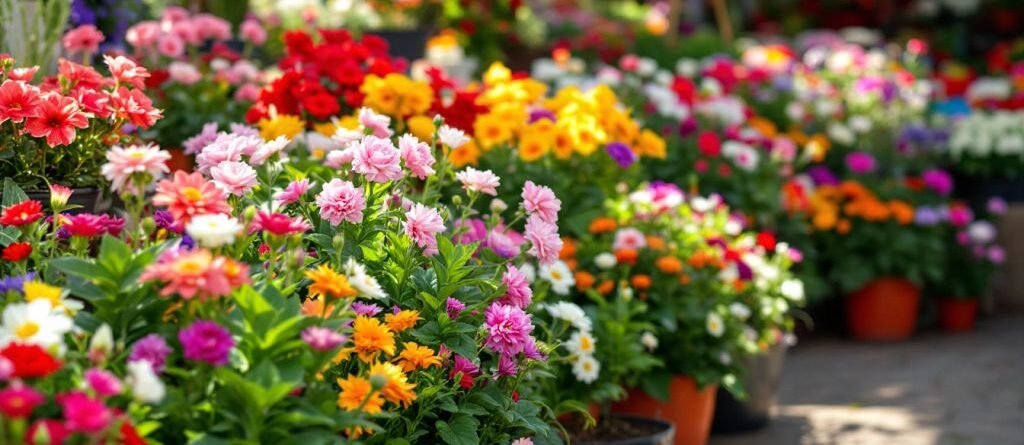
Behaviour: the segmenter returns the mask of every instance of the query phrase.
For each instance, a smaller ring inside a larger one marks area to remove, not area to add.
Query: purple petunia
[[[165,366],[167,356],[171,353],[171,349],[163,337],[157,334],[150,334],[135,342],[128,359],[129,363],[133,362],[144,361],[149,362],[153,370],[158,373],[162,372]]]
[[[606,145],[605,149],[609,156],[623,169],[628,168],[636,162],[637,156],[627,145],[620,142],[612,142]]]

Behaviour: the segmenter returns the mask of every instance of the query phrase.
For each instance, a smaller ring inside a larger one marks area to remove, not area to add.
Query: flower
[[[353,170],[365,176],[367,180],[380,183],[396,180],[402,178],[402,173],[400,164],[401,152],[394,146],[390,140],[374,136],[366,136],[359,143],[355,145],[352,162]]]
[[[239,37],[256,46],[261,46],[267,39],[268,35],[266,31],[262,26],[258,20],[252,19],[250,18],[243,21],[239,29]]]
[[[57,371],[61,366],[61,362],[56,359],[41,346],[37,344],[30,344],[19,342],[12,342],[0,349],[0,356],[14,366],[8,378],[38,378],[47,376]]]
[[[36,222],[44,216],[42,212],[42,206],[40,202],[32,200],[27,200],[12,205],[4,209],[0,214],[0,225],[18,227],[27,225]]]
[[[390,128],[390,117],[375,112],[369,108],[364,107],[359,109],[358,114],[358,119],[360,124],[371,131],[372,135],[378,138],[388,138],[393,134]]]
[[[166,363],[166,359],[172,350],[163,337],[157,334],[149,334],[136,341],[133,345],[127,361],[130,364],[138,362],[146,362],[151,366],[152,370],[158,373],[162,372]]]
[[[171,179],[162,180],[157,187],[152,202],[155,206],[168,208],[175,221],[187,225],[194,216],[205,214],[230,213],[231,209],[226,200],[225,193],[213,183],[208,181],[198,172],[189,174],[178,170]]]
[[[454,362],[452,368],[449,374],[449,378],[454,379],[458,378],[460,387],[467,390],[473,388],[475,378],[480,375],[479,367],[471,361],[459,355],[455,355]]]
[[[561,203],[552,190],[546,186],[539,186],[529,180],[525,183],[521,194],[523,207],[529,215],[537,214],[545,221],[552,223],[558,222],[558,213],[561,207]]]
[[[25,303],[13,303],[6,306],[2,315],[2,323],[0,323],[0,345],[7,345],[13,342],[38,345],[45,348],[62,347],[64,334],[70,332],[73,326],[72,320],[66,315],[55,310],[50,300],[46,298],[41,298]]]
[[[609,156],[623,169],[629,168],[637,160],[637,156],[629,146],[620,142],[613,142],[606,145],[605,149]]]
[[[2,259],[6,261],[15,262],[21,261],[27,258],[32,253],[33,249],[31,244],[26,242],[14,242],[3,248],[2,255]]]
[[[742,321],[750,317],[752,311],[747,306],[739,302],[735,302],[729,305],[729,311],[731,315]]]
[[[0,412],[6,417],[10,419],[22,419],[30,417],[36,407],[44,403],[46,399],[44,395],[31,387],[16,383],[0,390]]]
[[[545,307],[548,313],[554,318],[564,320],[576,328],[582,331],[589,332],[592,330],[592,323],[582,308],[573,303],[563,301],[546,305]]]
[[[434,350],[428,347],[420,345],[414,342],[404,342],[402,351],[398,357],[398,363],[404,372],[410,372],[431,367],[441,367],[441,358],[435,354]]]
[[[131,85],[140,90],[145,88],[145,79],[151,76],[146,68],[137,64],[133,60],[121,55],[114,57],[108,55],[104,55],[103,59],[113,77],[122,85]]]
[[[363,316],[358,316],[353,323],[353,349],[359,356],[362,361],[368,363],[374,361],[381,351],[391,357],[395,352],[395,344],[394,333],[377,319]]]
[[[589,332],[581,331],[575,331],[564,345],[573,355],[593,355],[596,348],[595,346],[597,341]]]
[[[353,223],[361,223],[366,203],[362,189],[356,187],[350,182],[335,178],[323,186],[322,190],[316,197],[315,201],[320,210],[320,215],[334,225],[340,224],[343,220]]]
[[[302,340],[310,346],[314,351],[325,352],[330,351],[338,347],[347,341],[347,337],[328,328],[316,326],[312,326],[305,329],[301,334]]]
[[[238,161],[226,161],[218,164],[210,169],[210,174],[215,185],[225,192],[237,196],[243,196],[258,183],[257,172],[251,166],[244,162]]]
[[[39,100],[39,93],[38,88],[26,82],[7,79],[0,86],[0,124],[9,120],[15,123],[21,123],[27,118],[35,116]]]
[[[110,397],[118,394],[122,391],[122,387],[121,383],[116,376],[109,372],[101,369],[94,368],[86,371],[83,376],[85,381],[92,390],[100,397]]]
[[[59,233],[61,236],[74,237],[82,237],[89,238],[96,237],[106,234],[117,236],[123,228],[125,223],[124,219],[107,215],[97,215],[82,213],[73,215],[62,215],[63,223],[61,224]]]
[[[378,314],[384,309],[376,304],[369,304],[356,301],[352,303],[351,307],[353,311],[356,315],[360,315],[370,317],[376,316]]]
[[[127,370],[127,374],[126,381],[129,385],[134,399],[139,402],[153,404],[158,403],[164,398],[166,391],[165,386],[157,375],[151,362],[146,360],[138,360],[136,361],[129,361],[126,366]]]
[[[259,128],[259,135],[265,140],[273,140],[280,136],[284,136],[289,139],[293,139],[298,135],[303,132],[306,127],[305,122],[297,116],[285,114],[279,114],[271,119],[260,119],[257,124]]]
[[[275,194],[274,198],[278,205],[284,206],[298,202],[301,198],[310,188],[310,183],[308,179],[301,179],[289,183],[284,190]]]
[[[725,328],[723,321],[720,315],[714,312],[709,312],[706,318],[706,329],[709,334],[717,338],[722,336],[724,332]]]
[[[874,172],[876,168],[876,160],[870,153],[862,152],[852,152],[846,156],[845,161],[847,168],[851,171],[857,174],[864,174]]]
[[[97,433],[105,429],[112,423],[114,416],[113,411],[106,406],[101,400],[94,399],[80,391],[73,391],[56,397],[58,403],[61,407],[64,420],[64,425],[69,431],[85,433]]]
[[[485,322],[484,326],[488,334],[485,345],[493,351],[502,354],[514,355],[525,351],[527,344],[533,344],[531,335],[533,327],[530,317],[520,308],[513,306],[505,305],[495,302],[485,312]]]
[[[594,382],[598,378],[600,370],[600,364],[592,355],[580,355],[574,360],[572,370],[575,377],[578,381],[589,384]]]
[[[365,270],[364,266],[350,257],[344,266],[345,273],[353,287],[355,287],[362,297],[373,299],[385,299],[387,295],[376,279]]]
[[[212,321],[201,320],[193,323],[188,327],[179,332],[178,339],[182,343],[184,359],[201,362],[216,366],[223,366],[228,363],[230,352],[235,346],[235,341],[228,330]]]
[[[453,297],[448,297],[446,301],[446,313],[450,320],[454,320],[458,318],[461,313],[465,310],[466,306],[463,302]]]
[[[921,178],[925,185],[927,187],[939,195],[946,196],[952,192],[954,185],[953,180],[950,174],[940,169],[928,169],[921,173]]]
[[[161,111],[153,107],[152,102],[141,90],[130,90],[122,87],[110,95],[110,106],[117,118],[126,120],[138,127],[145,129],[151,127],[162,115]]]
[[[572,287],[576,284],[574,276],[571,270],[566,263],[560,260],[554,262],[549,264],[542,264],[539,271],[540,277],[551,283],[551,288],[553,292],[559,295],[568,295]]]
[[[529,217],[526,224],[524,234],[524,238],[532,244],[528,253],[534,256],[542,264],[549,264],[557,260],[563,245],[563,241],[558,235],[558,229],[556,225],[544,220],[539,215],[535,214]]]
[[[394,332],[399,333],[411,328],[421,319],[418,311],[412,310],[402,310],[385,316],[385,323],[390,330]]]
[[[208,248],[217,248],[230,244],[234,242],[237,234],[242,231],[243,227],[236,218],[230,216],[225,214],[205,214],[194,217],[186,226],[186,233],[195,240],[200,246]]]
[[[381,379],[386,382],[379,393],[388,401],[395,404],[399,404],[404,408],[408,408],[417,397],[413,389],[416,385],[408,382],[407,377],[398,366],[388,362],[374,363],[368,371],[372,379]]]
[[[617,265],[617,259],[615,255],[611,253],[607,252],[603,252],[595,256],[594,261],[595,265],[601,269],[607,270],[612,268]]]
[[[360,411],[370,414],[376,414],[381,412],[384,401],[381,397],[380,392],[374,391],[369,380],[353,375],[349,375],[345,380],[339,379],[336,381],[340,388],[337,404],[339,408],[349,411]]]
[[[311,297],[351,298],[357,295],[356,290],[351,287],[346,276],[335,272],[328,264],[323,264],[314,270],[307,270],[304,275],[313,282],[309,287],[309,293]]]
[[[1005,262],[1006,256],[1006,252],[1002,247],[997,245],[992,245],[987,249],[986,254],[988,260],[995,264],[1001,264]]]
[[[158,179],[165,173],[170,172],[166,163],[171,158],[170,154],[151,144],[133,145],[128,147],[114,146],[107,151],[106,157],[108,162],[103,165],[101,169],[102,175],[112,182],[111,186],[112,190],[126,192],[135,190],[127,183],[134,179],[138,181],[140,186],[144,186],[146,181],[141,180],[140,175],[146,175],[147,180]]]
[[[236,288],[249,282],[248,266],[233,259],[214,255],[205,249],[191,250],[170,249],[164,252],[157,261],[146,268],[140,278],[143,282],[150,281],[160,281],[165,284],[159,294],[165,297],[176,294],[187,300],[197,298],[203,300],[227,296]]]
[[[647,331],[642,334],[640,340],[642,345],[649,351],[654,351],[658,346],[658,339],[651,332]]]
[[[453,150],[458,149],[471,140],[462,130],[446,125],[442,125],[438,131],[438,138],[440,142]]]
[[[201,147],[196,156],[197,171],[208,175],[212,168],[224,162],[240,162],[243,155],[254,153],[262,143],[261,139],[255,135],[248,135],[220,133],[210,142]]]
[[[169,64],[167,71],[170,79],[175,82],[185,85],[191,85],[197,83],[202,79],[202,75],[195,65],[187,62],[174,61]]]
[[[628,227],[620,229],[616,232],[612,246],[614,250],[622,250],[627,249],[636,250],[641,249],[647,246],[646,238],[640,230]]]
[[[312,228],[310,224],[301,216],[292,217],[282,213],[271,213],[263,211],[259,211],[254,218],[250,227],[250,232],[264,231],[276,236],[284,236],[306,232]]]
[[[431,256],[437,253],[437,242],[436,238],[437,234],[445,230],[445,226],[443,221],[437,210],[418,203],[415,203],[405,215],[407,220],[404,223],[404,231],[416,245],[424,249],[424,255]]]
[[[99,46],[105,39],[104,35],[92,24],[86,24],[77,27],[65,33],[62,40],[65,50],[71,53],[82,51],[88,53],[95,53],[99,50]]]
[[[497,192],[496,188],[500,185],[500,178],[494,174],[489,170],[481,171],[471,167],[467,167],[464,170],[456,174],[456,179],[462,183],[464,189],[469,191],[487,194],[492,196],[496,196]]]
[[[75,310],[81,308],[81,302],[66,301],[62,298],[63,294],[63,290],[59,287],[54,286],[38,281],[26,281],[23,286],[24,293],[26,302],[31,302],[38,299],[45,299],[50,301],[51,307],[56,310],[66,312],[67,306],[73,306]]]
[[[401,157],[404,162],[406,167],[416,176],[422,180],[436,172],[432,167],[435,162],[435,160],[428,145],[422,142],[414,136],[409,134],[405,134],[399,138],[399,148]]]
[[[528,282],[527,278],[520,269],[513,265],[509,265],[502,277],[501,282],[506,288],[506,292],[498,301],[502,304],[509,305],[523,309],[527,308],[531,304],[533,294]]]
[[[534,443],[531,438],[523,437],[518,439],[517,439],[510,444],[511,445],[534,445]]]

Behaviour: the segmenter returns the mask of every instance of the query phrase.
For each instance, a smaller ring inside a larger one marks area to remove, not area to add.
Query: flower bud
[[[112,353],[114,346],[114,342],[112,330],[108,324],[104,323],[96,330],[91,339],[89,346],[89,357],[92,362],[96,363],[104,361]]]
[[[439,114],[434,116],[433,123],[435,128],[440,128],[444,123],[445,122],[444,117]]]
[[[372,374],[369,380],[371,384],[372,390],[375,392],[382,390],[388,383],[388,377],[380,374]]]
[[[344,245],[344,239],[343,235],[338,234],[333,237],[332,242],[332,247],[337,251],[343,250],[342,249]]]
[[[462,204],[462,199],[460,195],[456,195],[452,197],[452,201],[453,205],[458,206]]]
[[[499,213],[503,212],[507,210],[508,206],[504,201],[499,198],[494,198],[490,203],[490,209],[492,212]]]
[[[65,208],[73,192],[69,187],[57,184],[52,184],[49,186],[50,192],[50,203],[51,209],[55,212],[59,212]]]

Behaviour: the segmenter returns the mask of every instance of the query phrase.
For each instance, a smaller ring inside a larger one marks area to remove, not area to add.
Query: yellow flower
[[[511,72],[505,65],[500,62],[494,62],[484,74],[483,79],[485,84],[488,85],[497,84],[510,81],[511,79]]]
[[[408,119],[406,123],[409,132],[421,140],[429,144],[433,138],[435,130],[432,118],[422,115],[417,115]]]
[[[495,114],[487,114],[477,118],[474,124],[474,133],[481,146],[486,150],[507,141],[512,137],[512,133],[510,123],[501,117]]]
[[[365,362],[373,361],[379,353],[383,352],[389,356],[395,355],[395,344],[394,333],[377,319],[361,316],[357,317],[353,325],[353,351],[357,353],[360,359]]]
[[[52,308],[60,308],[62,305],[61,297],[62,293],[62,289],[39,281],[28,281],[23,284],[23,289],[25,296],[25,300],[30,302],[39,299],[44,299],[49,300]]]
[[[521,140],[518,148],[518,152],[520,159],[526,162],[533,162],[543,157],[549,150],[550,138],[542,135],[532,134],[526,134]]]
[[[652,131],[648,129],[644,129],[640,134],[633,149],[641,156],[663,159],[666,157],[666,143],[662,138]]]
[[[378,112],[397,117],[403,117],[425,113],[431,106],[433,99],[433,92],[428,83],[421,81],[415,81],[404,75],[396,73],[392,73],[382,78],[375,75],[370,75],[366,77],[360,89],[365,95],[364,104]]]
[[[371,379],[376,378],[382,378],[386,379],[386,383],[381,390],[381,395],[387,400],[392,403],[401,405],[405,408],[408,408],[412,402],[416,400],[417,396],[413,390],[416,385],[408,382],[407,377],[398,366],[387,362],[373,364],[369,372]]]
[[[257,124],[260,130],[260,135],[265,140],[273,140],[280,136],[284,136],[292,140],[305,129],[305,122],[297,116],[280,114],[276,116],[268,119],[261,119]]]
[[[394,116],[397,110],[399,98],[396,92],[390,88],[384,78],[372,74],[365,77],[360,89],[365,96],[362,104],[380,113]]]
[[[317,123],[313,124],[313,127],[316,132],[322,135],[329,137],[333,136],[339,128],[337,122],[326,122],[322,123]]]
[[[347,298],[356,297],[357,293],[350,285],[346,276],[336,272],[328,265],[323,264],[314,270],[307,270],[304,275],[314,282],[309,287],[309,292],[310,296],[319,297]]]
[[[361,411],[370,414],[376,414],[381,412],[384,401],[381,397],[380,392],[374,392],[371,384],[369,380],[354,375],[350,375],[344,380],[339,378],[337,382],[340,388],[337,404],[339,408],[349,411]]]
[[[415,325],[420,319],[418,311],[412,310],[403,310],[397,313],[385,315],[385,323],[387,324],[388,328],[395,332],[402,332],[415,326]]]
[[[436,367],[440,367],[441,363],[441,358],[435,355],[434,350],[418,344],[414,342],[405,342],[403,345],[403,350],[399,355],[399,364],[404,372],[412,372],[420,369],[424,369],[432,366]]]
[[[471,140],[449,153],[449,159],[454,167],[459,168],[469,165],[477,165],[480,155],[480,151],[475,141]]]
[[[553,149],[556,157],[563,160],[571,158],[575,147],[574,139],[568,130],[560,125],[557,129],[553,139]]]

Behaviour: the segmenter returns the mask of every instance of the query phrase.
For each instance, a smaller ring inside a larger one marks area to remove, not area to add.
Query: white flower
[[[833,140],[843,145],[851,145],[855,142],[856,136],[850,128],[838,122],[831,122],[827,128],[827,135]]]
[[[792,301],[799,302],[803,300],[805,296],[804,291],[804,286],[801,280],[793,278],[784,281],[780,286],[780,291],[783,296]]]
[[[995,240],[996,232],[994,225],[987,221],[981,220],[970,223],[967,229],[968,236],[972,243],[983,245],[988,244]]]
[[[861,115],[854,115],[849,120],[849,125],[855,132],[863,134],[868,132],[872,129],[873,125],[871,120],[867,116]]]
[[[572,370],[577,380],[588,384],[593,382],[598,378],[600,370],[600,364],[593,356],[585,355],[577,357],[573,364]]]
[[[722,154],[731,159],[736,166],[745,171],[751,171],[757,168],[760,158],[758,150],[747,144],[735,141],[726,141],[722,146]]]
[[[11,303],[4,309],[0,326],[0,347],[15,341],[21,343],[38,345],[46,349],[56,346],[62,351],[63,345],[63,336],[72,329],[73,325],[71,318],[53,308],[49,299],[42,298],[26,303]]]
[[[541,265],[539,272],[540,277],[549,282],[553,291],[559,295],[568,295],[573,285],[575,285],[575,279],[570,269],[565,262],[560,260],[550,264]]]
[[[534,265],[530,263],[523,263],[519,268],[520,272],[523,274],[527,281],[532,284],[536,279],[537,274],[536,269]]]
[[[651,76],[657,69],[657,62],[650,58],[642,57],[638,59],[636,70],[639,75],[646,77]]]
[[[88,349],[90,357],[96,356],[101,357],[108,357],[113,350],[114,346],[114,341],[111,327],[104,322],[96,331],[91,338]]]
[[[796,102],[790,102],[785,108],[785,112],[788,118],[792,121],[798,122],[803,120],[806,114],[803,104]]]
[[[655,350],[658,346],[658,339],[650,332],[644,332],[641,336],[640,341],[643,346],[650,351]]]
[[[508,209],[508,205],[504,201],[499,198],[494,198],[490,203],[489,207],[492,212],[499,213],[503,212]]]
[[[438,132],[438,137],[441,143],[454,150],[469,142],[470,138],[461,130],[447,125],[442,125]]]
[[[675,67],[678,74],[685,77],[692,78],[696,76],[699,70],[698,62],[694,59],[684,58],[677,61]]]
[[[593,355],[596,349],[596,344],[597,340],[588,332],[582,331],[576,331],[564,345],[573,355]]]
[[[233,243],[237,235],[243,228],[236,218],[230,216],[225,214],[202,214],[194,217],[186,227],[186,231],[190,237],[194,239],[200,246],[208,248],[215,248],[224,246]]]
[[[600,268],[605,270],[613,268],[617,265],[617,261],[616,256],[608,252],[604,252],[599,254],[594,258],[594,262],[596,266]]]
[[[622,283],[619,287],[618,295],[624,300],[629,301],[634,297],[634,290],[629,286],[624,283]]]
[[[354,258],[350,258],[345,264],[343,269],[350,283],[359,293],[361,297],[372,299],[382,299],[387,297],[387,293],[383,289],[378,282],[372,275],[368,274],[364,266],[353,259]]]
[[[138,360],[127,363],[127,375],[126,382],[130,385],[133,396],[135,400],[142,403],[153,404],[159,403],[165,397],[165,385],[159,378],[154,371],[150,362],[146,360]]]
[[[730,314],[740,320],[746,320],[751,314],[751,310],[747,306],[743,304],[738,302],[734,302],[729,306],[729,310]]]
[[[261,144],[250,157],[250,163],[257,166],[262,165],[273,156],[283,151],[291,142],[286,136],[279,136],[273,140]],[[324,142],[332,142],[331,140],[318,134]]]
[[[573,326],[582,331],[589,332],[592,330],[592,323],[583,310],[576,304],[563,301],[546,305],[547,312],[554,318],[563,320],[569,323]]]
[[[720,315],[715,312],[709,312],[706,319],[706,328],[708,333],[712,336],[717,338],[722,336],[724,332],[725,328],[724,323]]]
[[[719,360],[723,365],[728,366],[732,363],[732,359],[731,355],[727,352],[724,351],[719,354]]]

